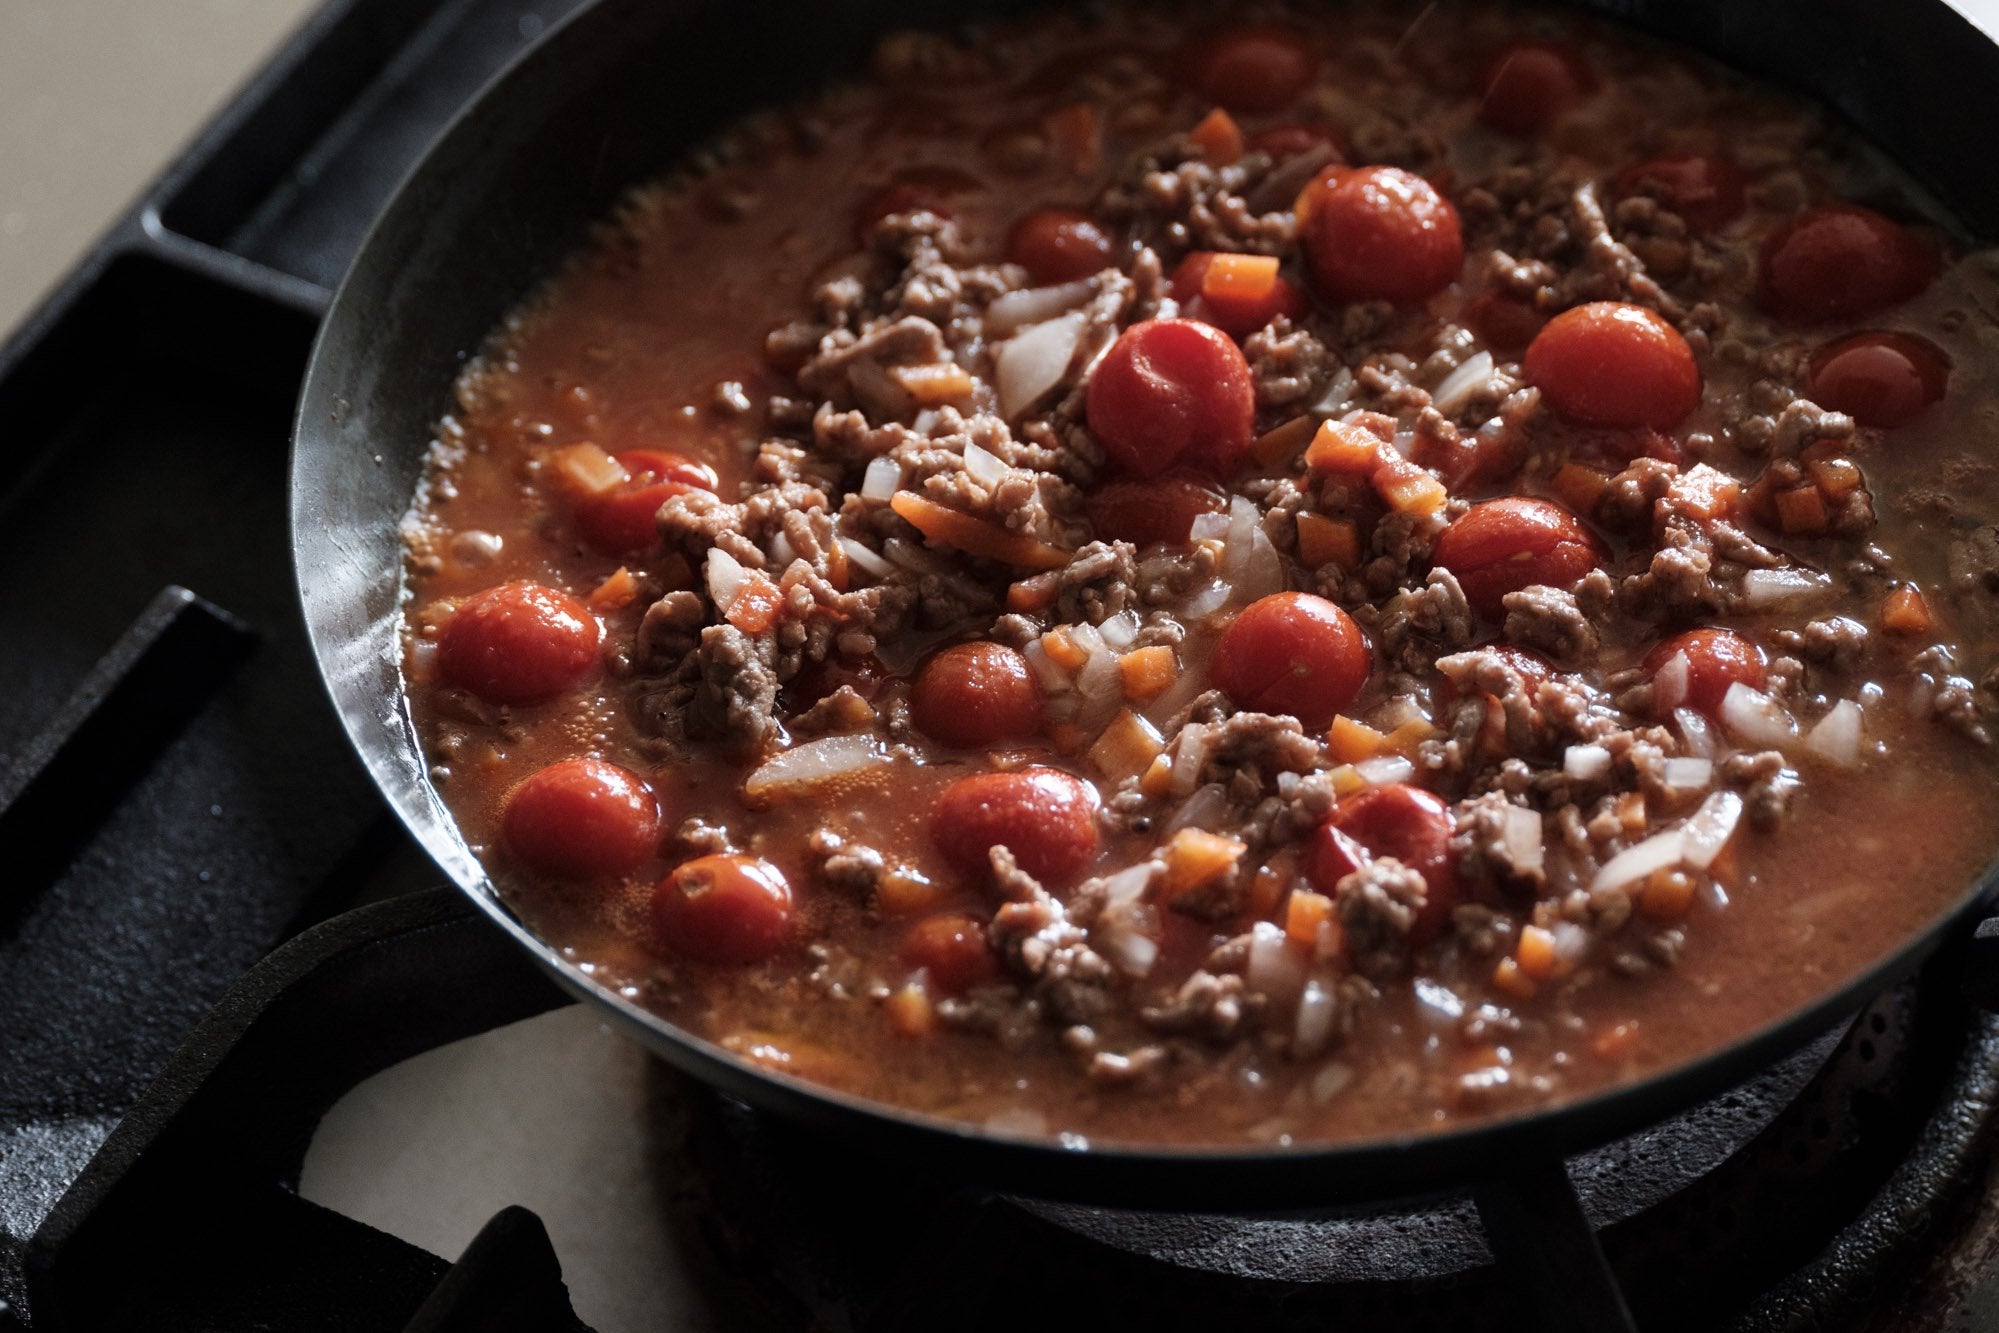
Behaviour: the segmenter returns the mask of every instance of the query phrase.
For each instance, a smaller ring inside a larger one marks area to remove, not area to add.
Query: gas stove
[[[0,866],[0,1326],[35,1330],[842,1328],[880,1330],[1113,1321],[1175,1327],[1226,1317],[1259,1328],[1320,1328],[1359,1318],[1400,1328],[1999,1328],[1999,1192],[1988,1178],[1999,1115],[1999,942],[1974,938],[1821,1039],[1714,1101],[1568,1162],[1506,1163],[1455,1193],[1277,1215],[1152,1215],[1030,1199],[837,1148],[695,1086],[576,1009],[432,869],[382,807],[325,701],[295,610],[284,504],[289,413],[317,316],[377,209],[458,105],[577,0],[335,0],[309,22],[0,353],[0,418],[9,424],[0,548]]]

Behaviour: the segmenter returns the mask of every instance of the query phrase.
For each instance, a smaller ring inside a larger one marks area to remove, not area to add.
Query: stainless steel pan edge
[[[400,187],[335,296],[312,355],[295,426],[292,505],[294,556],[305,617],[328,692],[362,760],[409,831],[480,908],[568,990],[675,1065],[755,1104],[960,1175],[1032,1193],[1131,1206],[1273,1208],[1424,1191],[1606,1142],[1744,1079],[1839,1021],[1871,993],[1909,973],[1989,896],[1990,872],[1951,911],[1869,971],[1775,1024],[1690,1064],[1574,1103],[1446,1132],[1324,1147],[1176,1151],[1008,1137],[871,1103],[764,1070],[680,1031],[600,985],[524,928],[505,907],[433,792],[402,698],[397,634],[401,592],[400,524],[457,371],[504,316],[582,242],[626,188],[661,172],[683,151],[753,108],[793,99],[824,79],[861,68],[873,33],[961,10],[889,0],[734,6],[714,1],[603,0],[550,32],[467,108]],[[1891,42],[1861,43],[1852,35],[1881,14],[1854,3],[1613,3],[1593,6],[1810,88],[1814,72],[1838,76],[1835,99],[1906,161],[1979,233],[1999,234],[1999,178],[1937,152],[1934,70]],[[1999,52],[1942,3],[1897,6],[1894,29],[1933,52],[1949,37],[1943,60],[1969,89],[1999,86]],[[1816,64],[1801,42],[1862,50],[1859,75],[1846,54]],[[1973,119],[1949,136],[1971,152]]]

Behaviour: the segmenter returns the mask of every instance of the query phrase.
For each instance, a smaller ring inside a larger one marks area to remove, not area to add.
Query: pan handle
[[[1533,1327],[1545,1333],[1638,1333],[1636,1324],[1561,1159],[1549,1159],[1525,1169],[1489,1178],[1473,1191],[1478,1211],[1497,1265],[1510,1279]]]

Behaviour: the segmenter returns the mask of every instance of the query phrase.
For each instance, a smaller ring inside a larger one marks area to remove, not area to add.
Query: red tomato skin
[[[1251,300],[1225,297],[1218,299],[1207,296],[1201,290],[1203,281],[1216,256],[1214,252],[1201,251],[1189,253],[1176,268],[1171,280],[1172,293],[1188,316],[1214,325],[1239,340],[1264,328],[1280,314],[1294,320],[1302,318],[1309,308],[1309,297],[1296,285],[1279,274],[1268,297]]]
[[[935,654],[919,669],[910,692],[911,720],[931,739],[956,748],[982,748],[1002,740],[1028,738],[1041,731],[1043,699],[1025,658],[1018,651],[999,643],[977,642],[957,644]]]
[[[1547,130],[1597,86],[1594,75],[1580,54],[1564,43],[1529,39],[1511,43],[1495,52],[1486,64],[1480,80],[1479,118],[1485,123],[1512,135],[1531,136]]]
[[[1011,228],[1004,251],[1008,260],[1025,267],[1034,282],[1046,284],[1061,283],[1093,275],[1114,262],[1114,242],[1112,236],[1089,214],[1069,209],[1043,208],[1026,214]]]
[[[1604,559],[1602,544],[1570,512],[1549,501],[1522,497],[1507,497],[1474,505],[1438,535],[1431,562],[1455,575],[1474,611],[1490,620],[1504,619],[1504,595],[1537,584],[1567,589]]]
[[[1945,395],[1952,364],[1937,345],[1915,335],[1895,331],[1867,330],[1831,342],[1814,354],[1809,370],[1810,398],[1820,406],[1845,413],[1867,427],[1890,428],[1908,423]]]
[[[1615,199],[1643,196],[1654,197],[1684,220],[1694,232],[1713,233],[1740,216],[1746,206],[1746,180],[1741,170],[1730,159],[1712,155],[1681,153],[1665,155],[1628,167],[1617,176],[1612,188]]]
[[[1131,475],[1152,477],[1179,464],[1221,479],[1234,474],[1248,454],[1254,439],[1254,383],[1240,348],[1217,328],[1194,320],[1162,319],[1141,322],[1125,330],[1095,368],[1086,393],[1086,419],[1112,462]]]
[[[1767,679],[1767,662],[1761,648],[1742,636],[1726,629],[1702,628],[1684,632],[1655,646],[1642,661],[1643,668],[1654,676],[1677,654],[1685,653],[1688,664],[1686,695],[1676,706],[1690,708],[1712,719],[1719,716],[1721,705],[1730,685],[1739,682],[1752,689],[1762,689]],[[1672,710],[1661,703],[1654,706],[1659,720],[1669,720]]]
[[[714,854],[683,863],[657,885],[652,902],[653,922],[659,937],[675,951],[702,962],[742,965],[763,961],[783,949],[790,939],[793,914],[793,894],[782,872],[760,859],[730,854]]]
[[[1671,429],[1699,406],[1702,378],[1690,346],[1674,327],[1645,307],[1615,302],[1594,302],[1566,310],[1549,321],[1526,349],[1524,371],[1555,412],[1573,422],[1603,427]]]
[[[1000,970],[986,933],[984,923],[968,913],[945,913],[917,922],[905,937],[899,953],[905,964],[926,970],[932,988],[949,995],[957,995],[997,980]]]
[[[1265,596],[1244,609],[1226,629],[1217,644],[1210,668],[1212,683],[1245,709],[1293,715],[1309,728],[1324,726],[1357,696],[1371,672],[1371,653],[1363,632],[1339,606],[1312,593],[1286,592]]]
[[[595,758],[575,758],[547,766],[519,783],[507,796],[502,815],[502,838],[512,856],[533,872],[559,879],[599,879],[631,871],[656,852],[661,813],[653,789],[634,772]]]
[[[1198,93],[1232,112],[1260,114],[1278,111],[1296,102],[1313,78],[1316,62],[1297,32],[1275,25],[1238,26],[1205,38],[1195,55],[1189,81]]]
[[[1839,203],[1801,211],[1777,228],[1763,244],[1759,265],[1758,298],[1768,311],[1790,322],[1809,322],[1859,317],[1901,302],[1923,289],[1935,275],[1935,251],[1914,233],[1874,211],[1851,204]]]
[[[949,863],[962,874],[983,883],[990,879],[989,849],[996,845],[1006,844],[1021,868],[1045,883],[1066,881],[1087,867],[1098,852],[1096,817],[1099,799],[1095,788],[1069,774],[1046,768],[1030,768],[1018,771],[977,774],[956,781],[941,794],[931,814],[931,836]]]
[[[1547,322],[1546,317],[1527,300],[1488,290],[1472,298],[1465,307],[1465,319],[1492,350],[1512,357],[1528,347]]]
[[[458,607],[439,635],[437,663],[443,679],[497,704],[529,704],[552,698],[576,684],[596,663],[602,635],[601,625],[580,602],[556,590],[525,581],[496,586],[472,597]]]
[[[578,502],[575,515],[576,528],[585,541],[608,554],[622,556],[644,555],[661,545],[656,523],[657,510],[670,498],[697,489],[713,492],[719,485],[714,469],[670,450],[643,449],[620,452],[613,457],[625,468],[631,479],[608,492]]]
[[[1376,166],[1338,172],[1315,181],[1301,232],[1313,280],[1325,296],[1335,301],[1386,300],[1396,302],[1419,302],[1452,285],[1463,266],[1463,243],[1457,210],[1427,180],[1399,168]]]
[[[1409,937],[1417,947],[1441,935],[1462,895],[1456,854],[1451,844],[1456,825],[1448,804],[1427,790],[1400,783],[1367,789],[1342,802],[1313,835],[1308,876],[1320,893],[1335,894],[1339,880],[1376,857],[1392,857],[1423,875],[1427,888],[1424,905],[1418,912]]]
[[[1084,505],[1098,537],[1128,542],[1141,549],[1157,544],[1183,545],[1188,541],[1193,521],[1202,513],[1221,512],[1227,505],[1220,493],[1194,475],[1175,472],[1152,478],[1115,479],[1097,487],[1087,498]]]
[[[1275,159],[1280,160],[1324,148],[1332,152],[1334,161],[1344,162],[1348,146],[1338,130],[1328,125],[1301,122],[1270,127],[1251,135],[1245,144],[1249,151],[1261,152]]]

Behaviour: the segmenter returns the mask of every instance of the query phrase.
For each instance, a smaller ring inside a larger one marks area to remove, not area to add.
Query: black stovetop
[[[0,646],[0,1155],[0,1329],[575,1329],[554,1253],[532,1213],[503,1211],[455,1264],[299,1199],[298,1166],[322,1111],[369,1072],[565,1001],[463,901],[402,836],[352,756],[321,690],[297,617],[285,523],[289,414],[318,313],[392,186],[473,90],[579,0],[335,0],[315,16],[0,353]],[[1985,1186],[1999,1075],[1999,1026],[1963,996],[1950,963],[1879,999],[1851,1027],[1713,1104],[1545,1173],[1447,1197],[1271,1218],[1152,1217],[1038,1203],[823,1148],[659,1071],[685,1113],[670,1129],[692,1183],[681,1202],[716,1263],[753,1272],[800,1325],[883,1329],[1064,1324],[1064,1315],[1173,1326],[1225,1317],[1256,1327],[1330,1327],[1358,1317],[1397,1327],[1583,1327],[1621,1291],[1643,1328],[1999,1327],[1999,1205]]]

